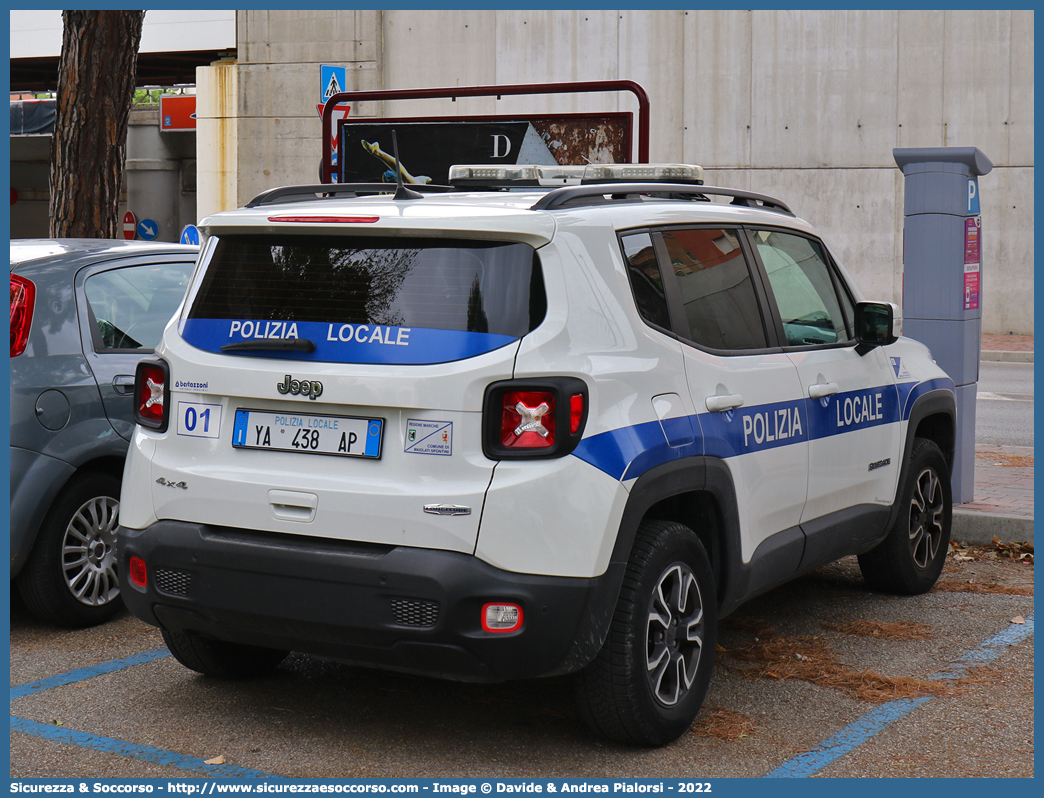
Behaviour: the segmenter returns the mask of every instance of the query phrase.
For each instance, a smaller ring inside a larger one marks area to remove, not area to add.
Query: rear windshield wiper
[[[227,344],[220,347],[220,351],[242,351],[246,350],[265,351],[301,351],[310,353],[315,351],[316,347],[312,340],[301,338],[284,338],[282,339],[270,339],[248,340]]]

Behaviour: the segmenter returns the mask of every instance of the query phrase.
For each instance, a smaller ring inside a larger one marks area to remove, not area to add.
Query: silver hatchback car
[[[11,245],[10,344],[10,498],[11,576],[27,608],[42,619],[69,626],[88,626],[106,621],[121,609],[114,551],[122,471],[133,424],[131,393],[136,364],[143,355],[151,353],[164,328],[180,304],[195,263],[198,247],[135,240],[12,240]]]

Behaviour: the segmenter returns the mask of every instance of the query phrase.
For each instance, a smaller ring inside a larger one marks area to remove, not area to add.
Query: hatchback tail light
[[[483,452],[491,459],[544,458],[561,457],[572,451],[580,441],[587,413],[587,387],[581,379],[562,377],[548,377],[531,379],[502,381],[488,385],[484,399],[483,434]]]
[[[143,588],[147,587],[147,570],[145,562],[140,558],[135,556],[130,558],[129,563],[128,574],[131,582],[136,585]]]
[[[135,376],[134,419],[136,423],[153,430],[163,432],[167,429],[169,414],[169,367],[163,360],[146,360],[138,363]]]
[[[35,285],[29,280],[13,273],[10,277],[10,357],[16,357],[22,354],[26,348],[31,328],[35,299]]]

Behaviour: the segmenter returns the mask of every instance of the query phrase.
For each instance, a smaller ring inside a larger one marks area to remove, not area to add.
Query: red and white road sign
[[[123,218],[123,234],[125,239],[130,240],[134,240],[136,235],[136,229],[137,223],[135,215],[131,211],[127,211]]]
[[[345,119],[350,111],[351,106],[339,104],[334,107],[334,113],[331,114],[330,121],[333,129],[326,131],[330,135],[333,153],[337,151],[337,113],[341,112],[341,119]],[[317,104],[317,109],[320,119],[322,119],[325,104]]]

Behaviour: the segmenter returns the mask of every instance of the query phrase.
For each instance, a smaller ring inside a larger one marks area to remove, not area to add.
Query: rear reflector
[[[520,628],[523,620],[522,608],[518,604],[501,603],[489,603],[483,606],[481,614],[481,622],[483,630],[487,632],[500,633],[512,632]]]
[[[135,556],[130,558],[129,563],[128,573],[130,580],[133,584],[143,588],[147,586],[147,572],[145,562],[140,558]]]
[[[35,295],[35,285],[29,280],[13,273],[10,277],[10,357],[17,357],[25,351],[30,333],[33,314]]]

